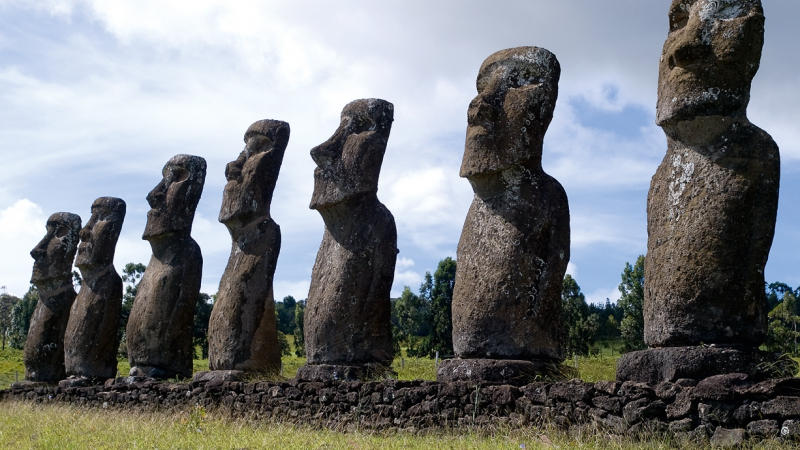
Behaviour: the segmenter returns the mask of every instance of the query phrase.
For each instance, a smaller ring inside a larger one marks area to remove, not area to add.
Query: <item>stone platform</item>
[[[537,381],[552,381],[576,378],[578,374],[576,370],[560,363],[539,361],[478,359],[452,359],[442,361],[437,370],[437,381],[443,382],[462,381],[477,383],[497,383],[521,386]]]
[[[506,430],[510,427],[555,427],[576,432],[636,437],[644,433],[665,433],[677,443],[692,443],[696,446],[763,439],[800,440],[800,378],[774,379],[757,383],[744,374],[728,374],[700,380],[682,379],[677,382],[648,383],[603,381],[588,383],[577,380],[551,383],[536,382],[520,387],[485,383],[383,380],[368,382],[306,382],[299,380],[247,382],[222,381],[217,377],[208,382],[168,383],[149,378],[133,377],[110,379],[103,385],[80,387],[49,386],[24,384],[0,391],[0,402],[24,401],[42,404],[71,404],[83,407],[112,409],[133,413],[152,411],[189,412],[198,405],[224,417],[241,417],[249,420],[301,424],[334,429],[395,430],[424,433],[429,431],[462,429]]]
[[[631,381],[651,383],[655,384],[664,381],[676,381],[683,378],[698,379],[729,373],[745,373],[753,380],[763,380],[796,374],[798,370],[798,363],[779,354],[761,351],[756,348],[741,346],[694,346],[692,347],[675,347],[655,348],[627,353],[618,360],[616,377],[618,381]]]

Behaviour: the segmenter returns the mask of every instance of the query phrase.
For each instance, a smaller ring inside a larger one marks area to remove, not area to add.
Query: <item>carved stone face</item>
[[[162,172],[163,179],[146,197],[151,209],[148,213],[143,239],[148,240],[152,238],[171,233],[190,232],[196,208],[202,193],[206,172],[206,161],[200,157],[188,155],[176,155],[167,162]]]
[[[229,227],[245,224],[255,218],[269,215],[270,205],[284,154],[290,135],[289,123],[275,120],[261,120],[251,125],[245,134],[244,139],[246,146],[237,159],[227,164],[225,172],[227,183],[224,189],[222,206],[218,220]]]
[[[31,282],[41,289],[46,290],[54,289],[56,285],[71,281],[72,265],[78,244],[81,221],[80,216],[69,213],[55,213],[48,219],[46,224],[47,232],[44,237],[30,253],[34,260]]]
[[[317,166],[314,173],[315,186],[310,207],[315,209],[336,204],[358,194],[377,191],[379,175],[393,120],[393,105],[385,100],[377,99],[360,99],[347,104],[342,112],[340,126],[329,140],[311,150],[311,155]]]
[[[92,213],[91,218],[80,232],[81,241],[79,246],[75,265],[82,269],[93,267],[103,267],[112,264],[116,246],[126,213],[126,204],[122,199],[111,197],[101,197],[94,201],[91,209]]]
[[[468,113],[468,124],[465,151],[459,176],[468,177],[498,171],[517,163],[540,160],[544,135],[552,119],[558,92],[558,82],[560,75],[560,66],[555,56],[547,50],[535,47],[518,47],[497,52],[485,60],[480,69],[477,80],[478,95],[470,103]]]
[[[744,115],[749,100],[751,81],[758,69],[763,45],[764,17],[760,0],[674,0],[669,10],[670,30],[662,52],[659,70],[659,82],[657,112],[657,125],[668,126],[701,116],[723,115],[727,116]]]

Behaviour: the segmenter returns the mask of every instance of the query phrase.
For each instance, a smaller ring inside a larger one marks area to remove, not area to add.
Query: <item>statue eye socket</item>
[[[63,238],[68,233],[68,229],[65,227],[58,227],[56,231],[56,237],[61,238]]]
[[[189,177],[189,171],[185,169],[177,167],[172,169],[172,173],[173,181],[176,182],[182,182],[188,179]]]
[[[670,18],[670,32],[678,30],[684,28],[687,24],[690,16],[690,12],[692,4],[691,2],[687,2],[678,4],[671,12],[669,16]]]

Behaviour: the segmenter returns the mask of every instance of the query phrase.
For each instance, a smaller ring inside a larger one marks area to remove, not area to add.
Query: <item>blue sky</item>
[[[405,284],[417,289],[425,270],[433,271],[441,258],[454,255],[464,218],[473,196],[468,181],[457,177],[464,143],[467,105],[475,94],[474,80],[482,60],[499,49],[524,45],[538,45],[554,52],[562,65],[559,102],[545,142],[544,169],[563,183],[570,200],[572,240],[570,269],[591,301],[615,300],[622,267],[646,251],[645,204],[649,181],[666,150],[665,138],[654,122],[658,60],[667,30],[668,0],[455,1],[341,2],[308,1],[46,0],[36,2],[0,0],[0,249],[0,284],[18,296],[27,289],[32,262],[28,253],[43,235],[45,220],[53,212],[70,211],[88,220],[94,198],[113,195],[127,200],[128,212],[115,260],[118,270],[128,261],[148,263],[151,248],[141,238],[147,210],[146,195],[158,182],[163,164],[176,153],[200,155],[208,160],[208,176],[192,234],[204,252],[203,292],[215,293],[230,250],[228,231],[216,220],[221,202],[225,164],[241,152],[243,133],[253,121],[269,118],[289,121],[292,133],[272,205],[272,216],[282,226],[283,242],[275,279],[275,296],[305,298],[324,224],[317,213],[308,209],[313,183],[313,164],[308,151],[334,133],[342,106],[356,98],[377,97],[394,102],[396,114],[377,193],[397,219],[400,251],[393,292],[396,296]],[[800,3],[795,0],[765,0],[766,40],[760,73],[754,79],[749,117],[772,135],[782,150],[782,187],[776,235],[766,273],[767,279],[800,286],[800,80],[799,27]]]

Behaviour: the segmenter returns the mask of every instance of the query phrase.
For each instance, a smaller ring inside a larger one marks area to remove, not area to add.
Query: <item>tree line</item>
[[[626,263],[621,274],[620,297],[616,304],[607,299],[604,304],[588,304],[576,280],[568,273],[563,280],[561,294],[563,333],[568,357],[597,355],[602,343],[619,345],[618,350],[622,353],[646,348],[643,337],[644,331],[643,307],[645,255],[640,255],[633,264]],[[434,273],[427,272],[416,294],[406,285],[399,297],[391,300],[391,322],[395,350],[398,355],[402,346],[409,357],[450,357],[454,354],[452,339],[452,299],[457,261],[448,256],[440,261]],[[768,335],[764,345],[767,350],[796,356],[800,354],[800,300],[800,286],[794,288],[782,282],[775,282],[765,286],[765,299],[768,310]],[[36,288],[32,285],[22,299],[6,293],[0,294],[0,339],[2,347],[23,348],[32,316],[39,298]],[[306,300],[297,300],[292,296],[286,296],[279,302],[274,302],[279,344],[283,356],[290,356],[292,352],[287,337],[294,336],[294,356],[305,357],[303,325]],[[118,357],[128,357],[125,331],[141,278],[147,268],[142,263],[129,263],[123,268],[122,279],[125,286],[118,334],[120,341]],[[208,323],[216,296],[200,292],[196,306],[193,328],[193,340],[196,359],[208,358]],[[77,273],[73,281],[78,287],[81,281]]]

